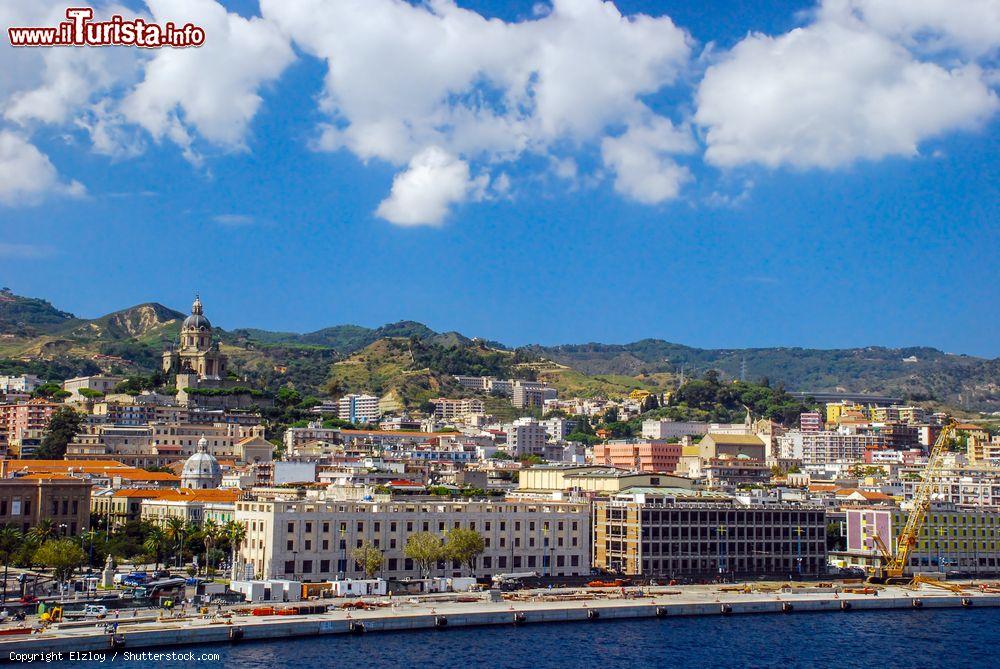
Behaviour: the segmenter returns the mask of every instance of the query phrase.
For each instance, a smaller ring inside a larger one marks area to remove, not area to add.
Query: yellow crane
[[[915,546],[929,507],[937,476],[943,464],[943,457],[950,434],[954,431],[956,423],[952,422],[944,426],[930,449],[927,464],[922,478],[915,490],[912,509],[903,528],[898,537],[895,554],[890,551],[880,536],[874,535],[875,542],[883,558],[882,565],[867,579],[873,583],[910,583],[914,579],[904,576],[910,554]]]

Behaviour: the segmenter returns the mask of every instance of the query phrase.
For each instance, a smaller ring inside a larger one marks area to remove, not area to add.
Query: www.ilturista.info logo
[[[160,48],[165,47],[180,48],[201,46],[205,40],[205,29],[191,23],[180,26],[171,21],[162,25],[148,22],[140,18],[126,19],[119,15],[112,15],[108,21],[92,21],[94,13],[92,8],[76,7],[67,9],[65,13],[67,20],[54,27],[8,27],[8,34],[11,45],[15,47],[94,46],[133,46],[145,48]]]

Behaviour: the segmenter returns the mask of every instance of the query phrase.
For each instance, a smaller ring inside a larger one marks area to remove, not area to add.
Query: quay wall
[[[121,625],[116,636],[101,632],[96,626],[89,630],[74,628],[0,640],[0,661],[10,661],[13,653],[46,653],[50,652],[131,650],[226,642],[236,643],[331,634],[349,634],[455,628],[459,627],[517,625],[675,617],[752,614],[792,614],[806,612],[828,612],[846,616],[855,611],[912,609],[1000,607],[1000,596],[916,595],[912,597],[830,597],[747,599],[723,598],[719,601],[679,602],[561,602],[466,605],[459,610],[398,613],[385,610],[345,612],[341,611],[311,616],[235,617],[230,623],[196,624],[166,621],[154,627]]]

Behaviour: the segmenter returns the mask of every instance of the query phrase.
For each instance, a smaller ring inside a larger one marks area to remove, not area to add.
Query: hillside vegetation
[[[458,393],[449,378],[453,374],[490,375],[544,380],[565,395],[621,396],[636,388],[654,391],[676,388],[682,376],[695,380],[714,368],[723,380],[739,379],[745,361],[746,379],[764,380],[796,392],[844,391],[895,394],[913,402],[928,401],[967,409],[1000,410],[1000,361],[950,354],[930,348],[866,348],[827,350],[793,348],[699,349],[652,338],[624,345],[589,344],[509,349],[498,343],[473,340],[457,332],[438,333],[419,322],[403,321],[374,328],[345,324],[302,334],[249,329],[215,330],[235,374],[256,387],[272,390],[289,385],[308,395],[335,388],[393,394],[406,406],[440,393]],[[93,319],[77,318],[42,299],[23,297],[4,289],[0,293],[0,369],[5,373],[32,373],[51,380],[100,371],[125,374],[148,373],[158,368],[165,343],[176,341],[184,313],[151,301]]]

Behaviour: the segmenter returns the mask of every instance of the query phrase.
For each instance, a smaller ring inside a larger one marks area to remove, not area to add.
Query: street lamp
[[[342,523],[339,530],[340,539],[341,559],[338,566],[342,568],[338,570],[338,580],[343,580],[346,575],[347,564],[346,551],[346,526]]]

